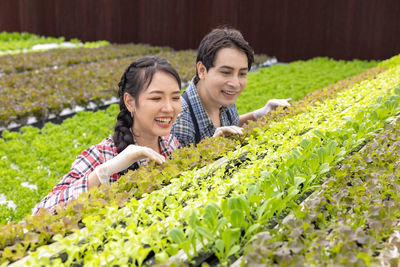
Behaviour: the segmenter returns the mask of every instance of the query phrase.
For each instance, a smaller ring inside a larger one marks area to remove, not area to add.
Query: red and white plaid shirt
[[[43,200],[34,207],[33,215],[38,214],[40,208],[44,208],[53,214],[57,213],[55,209],[58,204],[62,203],[66,204],[72,200],[77,198],[79,194],[88,191],[88,176],[95,168],[97,166],[113,158],[117,155],[117,150],[112,136],[111,136],[104,139],[100,144],[94,145],[83,151],[72,164],[71,169]],[[172,152],[180,147],[178,140],[172,134],[167,136],[159,137],[159,142],[161,153],[164,157],[170,156]],[[110,182],[115,182],[120,178],[120,174],[116,173],[110,177]],[[138,166],[146,161],[143,160],[136,162]]]

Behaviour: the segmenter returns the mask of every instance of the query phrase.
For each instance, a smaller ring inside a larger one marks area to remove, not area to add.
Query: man
[[[241,126],[250,120],[257,120],[278,106],[289,106],[288,99],[275,99],[268,101],[265,106],[252,112],[239,116],[235,103],[237,99],[247,85],[247,75],[254,60],[254,51],[244,39],[242,35],[238,30],[230,28],[218,28],[213,30],[203,38],[200,44],[196,61],[196,75],[190,83],[188,88],[182,96],[182,110],[174,124],[172,130],[172,134],[175,135],[182,146],[195,145],[206,137],[215,137],[224,134],[242,134],[242,130]]]

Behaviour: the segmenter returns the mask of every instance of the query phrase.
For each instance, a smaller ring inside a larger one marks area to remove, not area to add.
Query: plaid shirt
[[[48,209],[52,214],[56,213],[55,209],[58,204],[62,203],[66,204],[76,198],[82,193],[88,191],[88,176],[95,168],[97,166],[113,158],[117,155],[117,150],[112,136],[106,138],[99,144],[90,147],[81,153],[72,164],[71,169],[43,200],[33,208],[33,214],[38,214],[40,208]],[[159,137],[159,143],[161,150],[161,154],[165,157],[170,156],[172,152],[180,147],[180,145],[177,140],[172,134],[167,136]],[[114,182],[118,180],[122,174],[126,173],[128,169],[119,173],[113,174],[110,178],[110,182]],[[129,169],[136,169],[147,160],[143,159],[133,164]]]
[[[208,114],[204,108],[202,104],[193,81],[191,81],[186,91],[194,113],[198,123],[200,134],[200,138],[203,139],[206,137],[212,137],[216,129],[213,123]],[[194,124],[190,112],[188,105],[185,100],[181,97],[182,104],[182,108],[180,113],[177,118],[173,126],[171,133],[176,136],[179,142],[183,146],[187,146],[191,144],[195,144],[195,133]],[[228,107],[220,107],[220,116],[221,126],[239,125],[239,115],[235,104]],[[230,112],[231,118],[233,123],[230,122],[228,118],[227,112]]]

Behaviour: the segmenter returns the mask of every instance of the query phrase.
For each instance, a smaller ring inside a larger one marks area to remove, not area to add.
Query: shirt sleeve
[[[55,209],[58,204],[63,203],[67,204],[78,197],[82,193],[88,191],[88,176],[94,169],[97,166],[104,162],[104,156],[101,149],[101,146],[92,146],[80,154],[73,163],[70,170],[52,190],[34,209],[33,214],[38,214],[40,208],[48,209],[50,213],[55,214]],[[113,176],[109,178],[113,181]]]

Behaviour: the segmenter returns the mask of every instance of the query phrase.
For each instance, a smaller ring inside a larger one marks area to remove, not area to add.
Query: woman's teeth
[[[169,118],[156,118],[155,120],[162,123],[170,123],[171,119]]]

